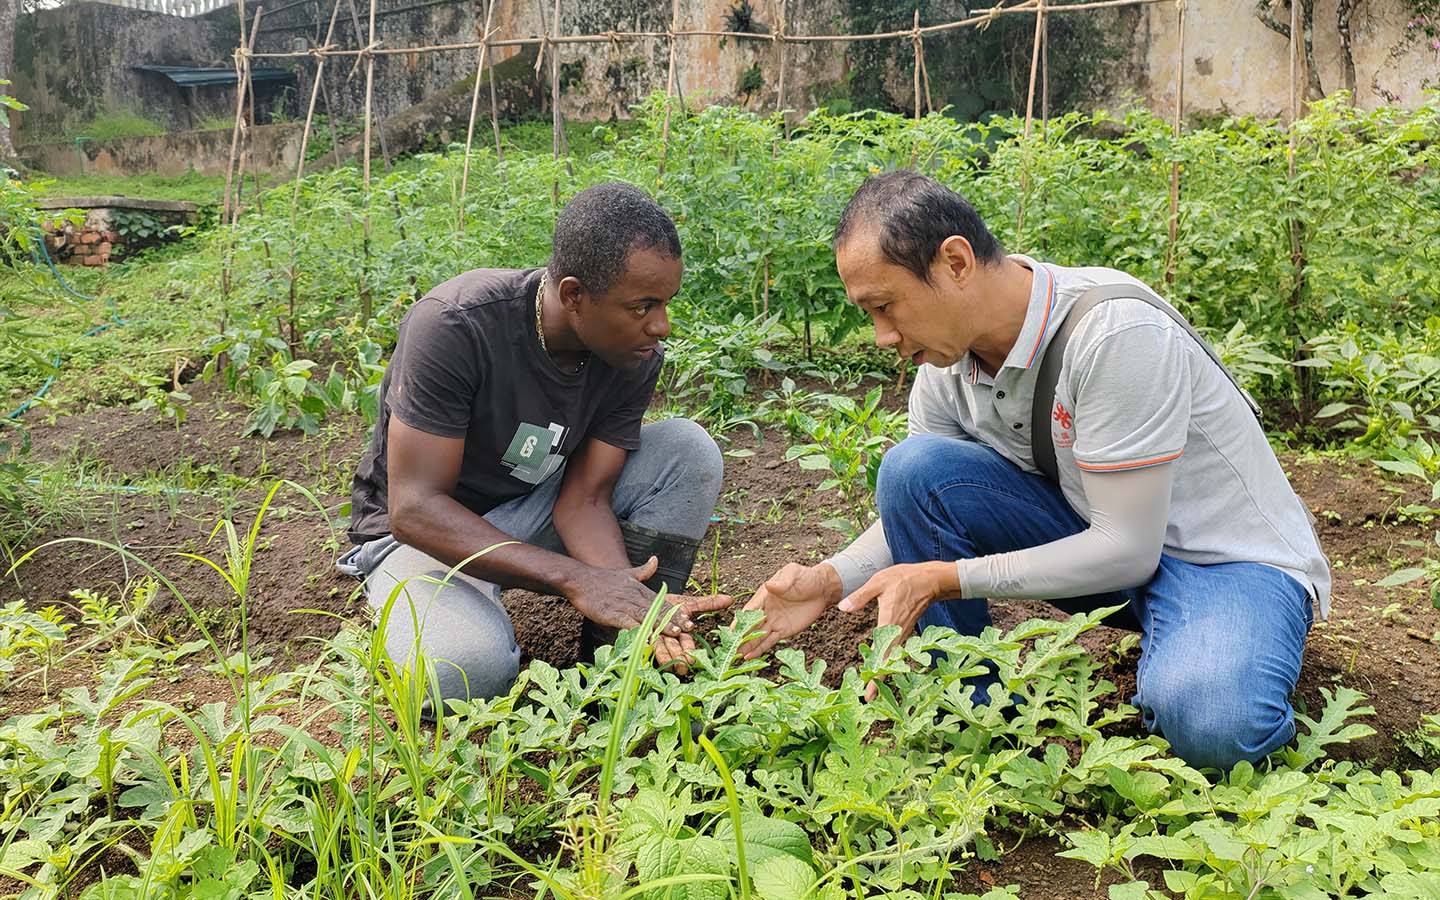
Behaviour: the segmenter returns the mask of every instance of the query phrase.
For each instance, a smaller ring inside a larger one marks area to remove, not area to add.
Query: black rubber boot
[[[668,595],[680,595],[684,593],[698,553],[699,541],[678,535],[667,534],[621,521],[620,527],[628,558],[636,566],[643,565],[652,555],[658,558],[658,567],[655,575],[645,582],[646,586],[657,592],[664,586]]]
[[[622,521],[620,527],[628,558],[633,566],[644,565],[652,555],[657,557],[658,565],[656,574],[646,581],[644,585],[657,592],[664,586],[669,597],[684,594],[699,549],[699,541],[679,535],[668,534]],[[587,619],[582,622],[580,645],[580,660],[586,662],[593,661],[596,648],[614,643],[618,636],[618,629],[597,624]]]

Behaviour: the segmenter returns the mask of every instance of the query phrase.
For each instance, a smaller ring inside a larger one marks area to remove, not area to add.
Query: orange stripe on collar
[[[1043,320],[1034,346],[1026,363],[1026,369],[1030,368],[1038,354],[1047,332],[1055,297],[1055,284],[1053,276],[1048,266],[1040,264],[1046,275],[1048,283],[1045,315]]]

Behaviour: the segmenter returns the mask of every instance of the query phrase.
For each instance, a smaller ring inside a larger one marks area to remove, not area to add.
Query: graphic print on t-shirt
[[[543,482],[564,462],[564,457],[551,451],[562,446],[566,428],[560,424],[552,422],[548,427],[522,422],[517,428],[501,461],[509,469],[512,476],[526,483],[534,485]]]

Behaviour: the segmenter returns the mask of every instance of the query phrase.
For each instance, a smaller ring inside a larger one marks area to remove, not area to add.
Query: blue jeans
[[[1296,730],[1290,698],[1299,677],[1304,642],[1312,621],[1310,597],[1302,585],[1278,569],[1256,563],[1240,562],[1201,566],[1165,554],[1150,581],[1128,590],[1049,602],[1070,613],[1127,603],[1113,624],[1138,628],[1142,634],[1135,703],[1149,732],[1162,734],[1179,757],[1194,766],[1227,769],[1242,760],[1256,761],[1290,741]],[[923,435],[908,438],[885,454],[879,474],[876,499],[895,563],[969,558],[1037,546],[1080,532],[1089,526],[1068,504],[1058,486],[1039,475],[1024,472],[987,445],[946,437]],[[987,599],[935,602],[921,617],[917,627],[944,626],[975,636],[991,623]]]

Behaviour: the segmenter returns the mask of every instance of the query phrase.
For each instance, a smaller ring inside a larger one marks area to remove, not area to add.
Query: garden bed
[[[272,480],[284,478],[315,488],[320,502],[334,512],[345,499],[343,480],[363,448],[367,430],[358,419],[342,420],[312,438],[284,432],[269,440],[235,438],[246,409],[220,391],[197,383],[187,419],[178,426],[127,408],[100,408],[33,426],[33,456],[77,473],[68,522],[51,521],[26,546],[74,534],[121,543],[177,582],[195,611],[190,614],[161,592],[144,617],[146,629],[163,644],[194,638],[196,617],[223,641],[239,638],[234,596],[213,571],[175,555],[191,551],[218,558],[221,548],[209,540],[216,521],[228,512],[244,528]],[[1320,690],[1354,686],[1374,705],[1376,735],[1336,748],[1339,756],[1401,769],[1420,764],[1404,743],[1423,715],[1440,707],[1439,613],[1413,587],[1379,588],[1374,585],[1433,527],[1398,513],[1411,496],[1367,466],[1328,458],[1284,457],[1299,492],[1319,517],[1322,541],[1337,566],[1334,614],[1310,638],[1297,703],[1314,714],[1325,705]],[[816,562],[844,544],[844,536],[818,523],[835,516],[834,494],[816,491],[819,475],[783,460],[787,441],[772,432],[759,441],[742,429],[727,435],[726,479],[716,522],[694,573],[702,588],[745,596],[786,561]],[[366,615],[354,582],[335,573],[331,563],[342,538],[297,491],[283,487],[260,533],[250,590],[248,635],[277,670],[302,665],[346,621],[364,623]],[[0,602],[24,598],[33,609],[52,603],[65,607],[77,587],[114,595],[141,572],[133,562],[91,545],[71,543],[43,548],[0,588]],[[971,861],[958,878],[965,889],[982,893],[997,884],[1021,884],[1023,898],[1103,898],[1092,867],[1052,856],[1062,845],[1043,836],[997,838],[997,846],[1016,850],[996,861]],[[576,663],[580,616],[558,599],[512,590],[505,595],[525,656],[563,669]],[[844,670],[857,664],[874,619],[831,612],[791,644],[812,660],[826,661],[825,684],[836,686]],[[47,692],[36,678],[0,694],[0,719],[42,707],[67,687],[86,685],[107,662],[104,645],[50,672]],[[157,699],[191,711],[229,695],[228,683],[203,667],[204,651],[126,705]],[[1100,627],[1081,636],[1122,698],[1133,688],[1136,651],[1124,632]],[[995,621],[1004,630],[1031,616],[1051,616],[1044,603],[997,603]],[[85,634],[76,631],[67,642],[79,646]],[[1121,731],[1139,734],[1133,721]]]

